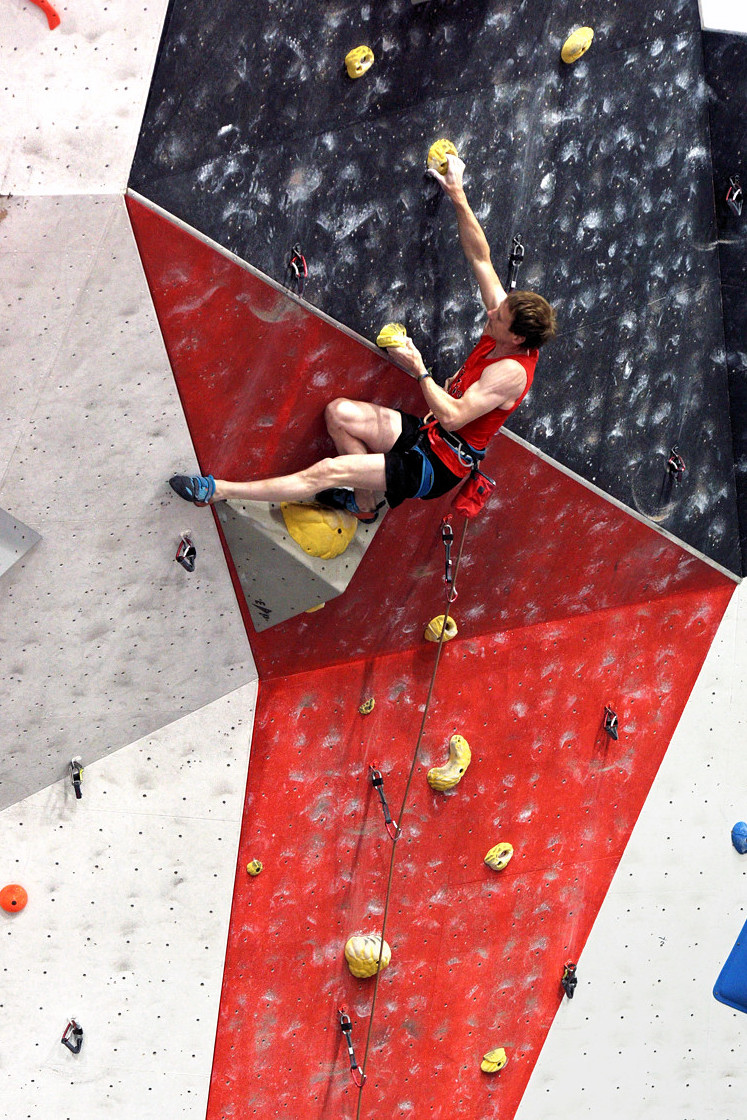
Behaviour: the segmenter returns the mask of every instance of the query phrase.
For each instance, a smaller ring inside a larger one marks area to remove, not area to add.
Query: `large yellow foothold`
[[[481,1063],[481,1070],[487,1073],[493,1073],[498,1071],[506,1065],[508,1059],[504,1048],[501,1047],[490,1050],[485,1054]]]
[[[407,340],[407,333],[406,328],[403,324],[396,322],[386,323],[379,333],[376,340],[376,345],[382,348],[398,348],[404,346]]]
[[[466,740],[461,735],[455,735],[450,738],[449,749],[449,760],[447,764],[430,769],[427,774],[427,780],[432,789],[439,791],[443,791],[451,789],[457,785],[463,776],[471,761],[471,750]]]
[[[358,522],[355,517],[343,510],[334,510],[311,504],[288,503],[282,502],[281,509],[287,530],[292,537],[308,555],[323,559],[331,559],[338,556],[345,551],[355,534]]]
[[[442,629],[444,630],[444,642],[450,641],[457,635],[458,631],[456,624],[451,616],[447,617],[444,625],[445,615],[439,615],[430,621],[424,632],[424,636],[425,640],[433,642],[439,642]]]
[[[367,978],[375,975],[378,970],[378,963],[381,946],[381,938],[377,935],[369,935],[357,934],[350,937],[345,946],[345,957],[351,973],[358,978]],[[385,940],[381,957],[381,969],[387,967],[391,960],[391,949]]]
[[[436,170],[443,175],[448,171],[448,166],[447,155],[458,155],[457,149],[451,141],[445,138],[441,138],[433,143],[429,150],[427,160],[427,168]]]
[[[496,871],[502,871],[507,865],[512,857],[514,849],[510,843],[503,842],[496,845],[489,850],[484,858],[484,862],[492,869]]]
[[[591,27],[581,27],[573,32],[566,40],[561,50],[561,59],[568,64],[573,63],[579,59],[590,47],[595,33]]]
[[[345,58],[345,64],[348,75],[351,79],[355,79],[363,75],[370,67],[374,61],[374,55],[372,50],[366,45],[362,45],[349,51]]]
[[[375,704],[375,698],[371,697],[363,702],[359,707],[358,710],[361,715],[365,715],[369,714],[373,711]]]

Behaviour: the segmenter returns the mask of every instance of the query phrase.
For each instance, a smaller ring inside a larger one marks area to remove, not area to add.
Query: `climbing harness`
[[[195,571],[196,549],[191,539],[188,534],[184,533],[181,537],[175,557],[175,559],[186,571],[191,572]]]
[[[567,997],[572,1000],[578,981],[576,973],[577,964],[570,962],[565,964],[561,983]]]
[[[370,780],[380,799],[383,811],[386,829],[392,839],[396,840],[398,833],[397,824],[393,822],[383,787],[384,781],[383,777],[376,763],[371,763],[369,767],[370,771]]]
[[[304,281],[308,275],[308,267],[299,245],[296,243],[293,247],[286,267],[284,279],[284,286],[290,290],[296,292],[300,297],[303,293]]]
[[[341,1030],[345,1036],[350,1064],[351,1075],[356,1086],[361,1090],[366,1080],[365,1074],[359,1068],[356,1061],[354,1050],[352,1043],[352,1023],[350,1017],[342,1007],[338,1011]]]
[[[521,235],[517,235],[513,237],[512,246],[509,256],[509,264],[507,284],[508,291],[516,289],[519,269],[523,261],[525,254],[525,248],[521,240]]]
[[[61,1039],[61,1043],[73,1054],[78,1054],[81,1050],[83,1039],[83,1030],[74,1019],[69,1021]]]
[[[678,451],[678,448],[675,446],[671,449],[669,458],[667,462],[667,468],[670,474],[674,476],[674,480],[678,481],[680,475],[684,473],[686,469],[685,463]]]
[[[437,420],[432,420],[422,426],[420,431],[425,431],[434,454],[453,474],[460,478],[468,478],[454,501],[454,509],[467,517],[473,516],[483,508],[495,486],[495,481],[481,471],[479,465],[485,457],[487,451],[474,448],[456,432],[449,432],[442,428]],[[416,496],[422,496],[419,491]]]
[[[739,175],[730,176],[730,183],[727,191],[725,200],[730,210],[737,216],[741,216],[743,205],[743,191]]]
[[[83,769],[80,757],[74,757],[70,763],[70,776],[75,793],[76,799],[82,799],[82,779]]]
[[[604,730],[611,739],[618,740],[619,736],[618,731],[618,718],[611,706],[607,705],[605,707]]]
[[[366,1078],[365,1071],[369,1053],[376,1007],[381,970],[381,963],[386,944],[385,935],[390,903],[397,843],[402,833],[402,823],[425,729],[447,627],[443,625],[437,646],[433,669],[424,707],[421,723],[398,816],[399,822],[396,833],[393,838],[382,920],[380,953],[376,971],[362,1066],[356,1115],[356,1120],[360,1120],[362,1104],[362,1088]],[[453,583],[456,582],[465,541],[468,522],[464,521],[454,573]],[[450,605],[453,588],[450,584],[446,598],[446,616]]]

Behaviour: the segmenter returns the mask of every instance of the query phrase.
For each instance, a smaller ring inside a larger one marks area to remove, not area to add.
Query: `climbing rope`
[[[386,930],[393,878],[397,843],[402,831],[402,824],[428,715],[446,631],[446,621],[449,615],[449,609],[456,597],[456,581],[462,556],[468,522],[465,517],[456,561],[451,578],[447,583],[446,602],[444,620],[436,649],[436,654],[423,714],[407,780],[391,849],[390,861],[383,913],[378,960],[363,1059],[360,1068],[361,1082],[358,1088],[358,1100],[356,1112],[356,1120],[360,1120],[362,1104],[362,1091],[366,1078],[366,1069],[374,1020],[381,970],[381,962],[384,950]]]

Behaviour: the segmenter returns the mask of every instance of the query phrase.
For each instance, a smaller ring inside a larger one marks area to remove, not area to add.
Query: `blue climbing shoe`
[[[169,484],[176,493],[185,500],[201,505],[208,505],[215,493],[215,481],[212,475],[200,476],[175,475],[169,479]]]
[[[373,524],[378,518],[380,509],[386,504],[382,500],[373,511],[361,511],[357,504],[353,490],[345,488],[338,487],[322,490],[315,495],[315,501],[328,508],[342,510],[349,512],[363,524]]]

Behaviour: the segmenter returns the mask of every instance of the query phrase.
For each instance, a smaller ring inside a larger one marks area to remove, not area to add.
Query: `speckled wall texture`
[[[727,352],[736,478],[739,498],[740,526],[743,557],[747,552],[747,205],[743,205],[742,215],[734,214],[725,201],[731,177],[739,176],[743,190],[747,187],[747,35],[725,34],[708,32],[703,35],[706,75],[710,91],[709,103],[716,211],[718,225],[721,284]]]
[[[172,3],[130,182],[132,187],[279,280],[292,244],[299,241],[311,264],[305,293],[316,306],[370,338],[385,319],[402,318],[440,375],[452,373],[475,334],[480,308],[457,242],[450,206],[423,174],[428,144],[439,135],[451,136],[468,162],[468,190],[502,273],[511,236],[521,231],[528,251],[520,282],[543,291],[559,308],[562,335],[542,360],[531,396],[512,423],[516,433],[722,564],[741,572],[700,33],[696,0],[678,0],[665,6],[583,0],[569,13],[566,3],[506,0],[354,3],[310,7],[301,0],[263,4],[241,13],[227,0],[198,4]],[[569,30],[586,22],[597,30],[593,49],[571,69],[559,61],[559,47]],[[363,80],[348,80],[342,65],[345,52],[364,41],[378,58]],[[674,494],[667,492],[666,460],[676,444],[689,469]]]

